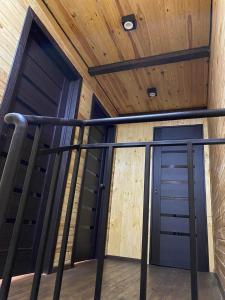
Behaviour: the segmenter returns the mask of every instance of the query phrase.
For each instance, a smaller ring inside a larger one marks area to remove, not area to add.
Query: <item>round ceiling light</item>
[[[132,30],[134,26],[134,24],[130,21],[126,21],[124,24],[124,28],[127,30]]]
[[[122,24],[125,31],[130,31],[136,29],[137,25],[136,19],[134,14],[129,14],[131,15],[123,16],[122,19]]]

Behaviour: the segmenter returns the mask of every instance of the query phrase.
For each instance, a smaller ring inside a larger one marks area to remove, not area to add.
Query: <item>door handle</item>
[[[105,189],[105,186],[102,182],[100,185],[100,189]]]

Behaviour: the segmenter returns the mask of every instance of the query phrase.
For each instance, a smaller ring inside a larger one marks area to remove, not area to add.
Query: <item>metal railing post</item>
[[[145,148],[145,160],[144,181],[144,196],[143,211],[143,215],[142,236],[142,240],[141,261],[141,268],[140,287],[140,300],[146,300],[147,288],[147,263],[148,245],[149,215],[149,211],[150,181],[150,149],[152,148],[148,144]]]
[[[188,173],[188,188],[189,210],[189,220],[190,242],[190,261],[191,283],[191,294],[192,300],[197,300],[198,298],[198,291],[197,272],[197,264],[196,243],[196,234],[195,217],[196,213],[195,212],[194,188],[194,173],[193,169],[194,165],[193,162],[193,147],[192,143],[187,143],[187,151]]]
[[[63,152],[58,152],[56,155],[54,163],[51,181],[50,186],[47,203],[45,214],[43,222],[43,226],[39,245],[34,275],[32,287],[31,292],[30,300],[36,300],[38,297],[41,275],[43,270],[44,258],[47,240],[51,219],[54,200],[56,188],[59,172],[62,156]]]
[[[30,191],[30,187],[31,179],[35,163],[38,150],[39,142],[41,135],[41,127],[37,126],[31,152],[27,169],[24,182],[23,188],[20,200],[16,218],[11,239],[9,245],[8,252],[4,268],[2,283],[0,293],[0,299],[2,300],[7,299],[11,282],[11,278],[13,274],[13,269],[16,257],[15,256],[19,241],[23,220],[24,213],[28,196]]]
[[[70,226],[73,207],[74,199],[78,175],[80,160],[81,153],[82,149],[79,147],[77,151],[75,159],[71,184],[68,201],[64,226],[62,241],[59,260],[56,277],[54,291],[53,299],[58,300],[60,297],[63,273],[65,260]],[[82,126],[81,125],[79,133],[78,144],[81,144],[83,140],[84,131],[84,127]]]
[[[113,155],[114,149],[111,145],[108,149],[107,154],[106,176],[105,179],[106,184],[105,185],[105,190],[103,191],[102,206],[102,210],[100,216],[100,227],[99,238],[97,256],[97,267],[96,278],[95,289],[94,300],[100,300],[101,298],[101,293],[103,274],[104,265],[105,253],[106,240],[107,232],[108,217],[109,203],[110,196],[111,182],[112,171],[113,161]]]
[[[101,293],[105,253],[110,190],[114,148],[145,147],[145,171],[144,194],[142,238],[141,270],[140,287],[140,300],[146,300],[147,272],[148,238],[149,208],[150,148],[155,147],[182,145],[187,147],[188,179],[189,219],[190,242],[191,290],[192,300],[198,300],[198,292],[196,236],[196,224],[194,190],[193,151],[193,145],[204,145],[225,144],[225,139],[216,138],[212,139],[170,140],[164,141],[142,142],[82,144],[84,131],[85,126],[108,125],[130,123],[160,121],[225,116],[225,109],[218,110],[202,110],[181,112],[152,114],[148,115],[86,120],[80,120],[57,118],[38,116],[26,116],[16,113],[11,113],[5,116],[5,122],[15,125],[15,128],[0,183],[0,227],[4,220],[9,197],[12,191],[16,172],[20,162],[24,141],[27,133],[28,123],[38,126],[36,131],[28,166],[20,202],[6,261],[0,293],[0,300],[6,300],[8,295],[19,237],[23,221],[23,216],[26,204],[26,200],[29,194],[29,187],[37,153],[39,141],[41,133],[41,126],[47,124],[54,126],[80,126],[79,139],[78,144],[48,149],[41,149],[40,153],[45,154],[58,153],[54,165],[54,172],[51,184],[41,239],[39,246],[37,262],[32,290],[31,299],[37,299],[42,270],[45,245],[48,232],[49,222],[58,174],[57,170],[60,164],[61,156],[62,151],[70,151],[77,149],[68,201],[58,268],[57,272],[53,299],[58,300],[60,296],[68,239],[77,180],[81,153],[81,149],[107,149],[107,155],[106,186],[103,195],[103,206],[100,221],[100,235],[98,247],[98,253],[97,268],[94,299],[99,300],[101,297]]]
[[[4,119],[6,123],[15,125],[14,133],[13,134],[8,153],[3,171],[0,183],[0,195],[1,199],[0,204],[0,228],[5,218],[6,209],[8,202],[8,200],[12,191],[12,188],[16,172],[21,158],[24,142],[26,136],[27,130],[28,125],[26,119],[22,115],[15,113],[11,113],[10,115],[6,115]]]

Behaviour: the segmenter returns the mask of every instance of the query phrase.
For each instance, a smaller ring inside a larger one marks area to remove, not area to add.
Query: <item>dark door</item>
[[[88,260],[95,258],[98,238],[98,227],[101,210],[101,202],[102,188],[104,188],[101,183],[103,183],[105,163],[105,152],[100,149],[91,149],[93,150],[88,150],[86,156],[80,196],[78,212],[75,234],[73,254],[73,262]],[[91,127],[89,132],[88,143],[112,142],[114,139],[114,127],[98,126],[95,127]],[[108,116],[104,110],[94,97],[92,108],[91,118],[104,118]]]
[[[3,103],[2,114],[8,112],[18,112],[30,115],[37,115],[57,117],[74,117],[77,100],[75,89],[78,88],[77,82],[79,78],[69,67],[52,43],[35,23],[32,24],[20,66],[19,74],[13,87],[8,86],[8,89],[13,88],[13,96],[9,99],[5,98]],[[43,215],[45,208],[52,168],[52,156],[43,156],[38,157],[32,179],[31,186],[24,218],[21,237],[14,267],[14,275],[22,274],[32,272],[34,268],[37,247],[41,231]],[[22,191],[24,179],[27,167],[34,134],[34,128],[30,125],[24,145],[24,149],[22,159],[15,180],[12,194],[8,202],[8,206],[5,219],[0,231],[0,275],[2,273],[13,228]],[[47,148],[63,144],[72,138],[72,131],[70,130],[51,127],[44,128],[40,143],[40,147]],[[2,128],[0,144],[0,172],[2,172],[7,154],[12,134],[13,128],[8,127],[2,123]],[[61,169],[61,176],[66,177],[64,165]],[[63,162],[66,164],[68,157],[64,157]]]
[[[152,210],[151,246],[150,263],[158,265],[190,269],[189,234],[188,176],[187,163],[187,147],[183,146],[171,146],[169,147],[155,147],[153,154],[153,177]],[[196,213],[197,246],[198,268],[199,271],[208,271],[208,253],[205,190],[204,159],[203,146],[194,146],[194,185]],[[202,125],[196,125],[192,126],[166,127],[155,128],[154,133],[154,140],[171,140],[197,138],[203,138],[203,130]]]

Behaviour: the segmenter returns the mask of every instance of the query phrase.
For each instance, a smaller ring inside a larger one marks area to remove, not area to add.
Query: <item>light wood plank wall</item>
[[[114,108],[109,100],[100,87],[95,79],[90,77],[87,71],[87,67],[81,59],[72,45],[57,24],[42,1],[37,0],[2,0],[0,3],[0,82],[0,104],[2,101],[7,82],[13,62],[14,57],[22,29],[28,7],[31,6],[34,11],[62,49],[83,78],[83,80],[78,118],[82,119],[86,119],[90,117],[91,104],[93,92],[95,93],[110,115],[117,115],[117,112]],[[73,155],[71,162],[68,178],[64,204],[63,206],[55,258],[55,264],[57,263],[58,255],[61,243],[63,223],[64,225],[65,212],[72,171]],[[73,233],[76,216],[77,198],[76,198],[74,206],[73,216],[72,220],[66,259],[68,261],[71,254],[72,241],[74,233]],[[85,153],[83,153],[80,166],[77,190],[77,196],[79,192],[82,171],[84,163]],[[87,139],[87,131],[85,135]]]
[[[223,145],[220,146],[212,146],[210,150],[210,161],[211,179],[212,201],[213,229],[215,260],[215,270],[219,277],[225,291],[225,183],[225,149]],[[213,0],[213,13],[211,49],[210,68],[209,91],[209,108],[225,108],[225,51],[224,53],[225,45],[225,0]],[[217,118],[209,119],[209,137],[225,137],[225,118]]]
[[[110,208],[107,242],[107,255],[119,256],[140,259],[141,255],[141,245],[142,223],[144,175],[144,149],[138,148],[132,149],[115,149],[114,166],[111,191]],[[153,128],[157,126],[167,126],[184,125],[203,124],[204,132],[204,138],[208,137],[207,119],[197,119],[193,120],[188,120],[161,122],[133,124],[117,125],[117,142],[138,141],[148,141],[153,139]],[[205,178],[206,190],[207,222],[208,226],[208,237],[209,259],[210,271],[214,271],[214,260],[213,247],[212,228],[211,201],[209,163],[209,151],[208,146],[205,146],[205,168],[206,180]],[[151,210],[150,207],[149,215]],[[149,239],[150,241],[150,232]]]

